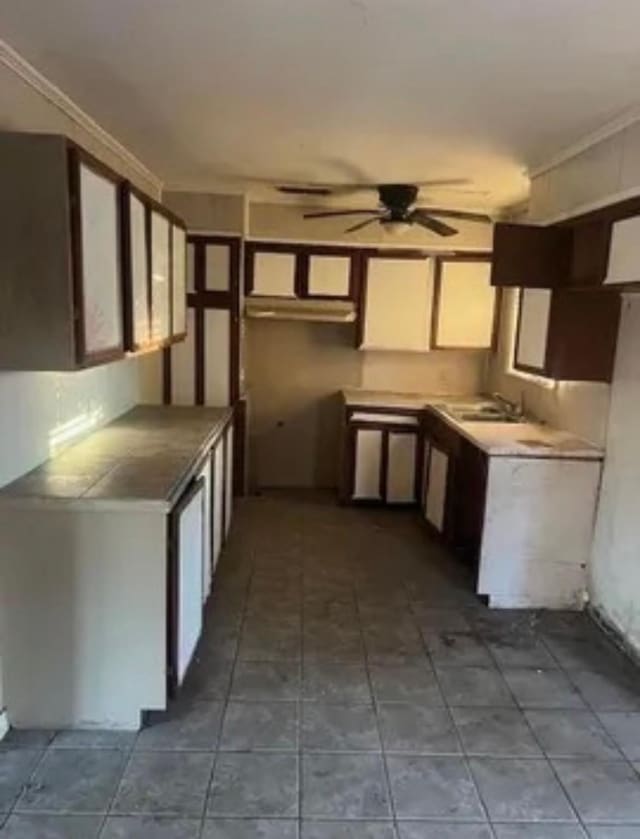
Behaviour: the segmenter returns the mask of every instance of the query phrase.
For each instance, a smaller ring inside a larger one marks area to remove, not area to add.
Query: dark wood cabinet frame
[[[495,288],[493,319],[491,334],[491,339],[489,347],[460,347],[453,345],[446,345],[438,343],[438,327],[441,299],[443,266],[447,263],[454,262],[483,262],[492,265],[492,254],[485,252],[469,252],[448,256],[434,256],[435,265],[434,272],[434,295],[432,311],[431,340],[431,349],[444,349],[467,350],[473,352],[486,349],[495,350],[498,341],[502,296],[501,288]]]
[[[167,555],[167,601],[166,605],[167,615],[167,630],[166,634],[167,646],[167,695],[171,699],[176,696],[178,689],[178,632],[179,610],[179,527],[181,514],[188,505],[198,493],[203,493],[205,479],[201,477],[194,480],[179,499],[169,515],[168,529],[169,539]],[[204,505],[204,493],[202,502]]]
[[[222,309],[230,311],[229,386],[229,404],[235,408],[240,396],[240,263],[241,241],[240,237],[228,236],[189,234],[187,238],[187,247],[191,244],[194,248],[194,290],[187,293],[187,307],[194,311],[194,352],[195,376],[194,389],[196,405],[205,405],[205,310],[210,309]],[[206,290],[206,256],[205,251],[206,245],[227,245],[230,255],[230,290]],[[163,361],[163,404],[171,404],[171,393],[172,389],[170,349],[165,349]]]
[[[168,288],[169,300],[169,337],[155,341],[151,341],[150,346],[156,349],[168,348],[174,343],[181,341],[186,337],[186,333],[174,337],[173,330],[173,244],[172,225],[175,224],[186,229],[183,222],[162,204],[147,196],[148,214],[148,256],[149,290],[150,326],[152,322],[153,305],[152,290],[152,277],[153,267],[152,263],[153,241],[152,224],[151,220],[153,211],[157,212],[169,222],[168,251],[169,284]],[[185,278],[186,276],[186,264],[185,266]]]
[[[333,300],[351,300],[355,301],[358,295],[359,279],[360,275],[359,264],[361,249],[348,247],[290,243],[278,243],[254,241],[246,241],[244,248],[244,262],[245,292],[247,296],[259,296],[253,294],[255,255],[259,253],[280,253],[292,255],[295,259],[294,290],[294,299]],[[329,256],[344,257],[350,259],[349,281],[349,292],[345,295],[325,295],[313,294],[309,292],[309,281],[310,259],[316,256]]]
[[[110,168],[74,143],[67,141],[69,147],[67,152],[70,206],[70,221],[72,260],[72,277],[74,297],[75,341],[76,362],[79,367],[91,367],[123,358],[125,351],[125,340],[124,327],[121,317],[123,301],[122,250],[120,234],[122,228],[120,192],[123,179]],[[120,341],[112,347],[98,352],[88,352],[87,346],[86,326],[84,320],[84,273],[82,243],[82,216],[80,174],[81,164],[85,166],[111,182],[115,186],[116,237],[118,276],[117,288],[118,302],[118,315],[120,319]]]

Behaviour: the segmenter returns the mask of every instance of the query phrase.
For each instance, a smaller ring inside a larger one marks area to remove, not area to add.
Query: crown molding
[[[155,187],[160,195],[163,188],[162,180],[144,165],[138,158],[81,108],[68,96],[4,41],[0,39],[0,62],[42,96],[71,120],[111,152],[123,163]]]
[[[601,142],[623,131],[640,120],[640,105],[627,110],[622,114],[606,123],[594,131],[584,136],[574,143],[566,147],[550,157],[545,161],[528,169],[527,173],[530,178],[535,178],[571,159],[579,155]]]

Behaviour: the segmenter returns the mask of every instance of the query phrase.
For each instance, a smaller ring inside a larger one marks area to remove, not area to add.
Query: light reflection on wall
[[[51,430],[48,435],[49,449],[50,457],[56,454],[64,448],[75,442],[103,422],[104,414],[102,407],[89,411],[85,411],[75,416],[71,419],[58,425]]]

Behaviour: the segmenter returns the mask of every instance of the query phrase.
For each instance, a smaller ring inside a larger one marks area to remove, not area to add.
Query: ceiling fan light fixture
[[[397,237],[405,235],[412,225],[409,221],[398,219],[380,219],[380,223],[385,233],[395,237]]]

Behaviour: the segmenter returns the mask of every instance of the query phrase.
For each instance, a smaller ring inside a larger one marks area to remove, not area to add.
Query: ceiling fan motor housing
[[[385,184],[378,187],[380,202],[390,211],[390,220],[403,220],[406,216],[410,207],[416,202],[418,195],[418,187],[414,185],[394,184]]]

